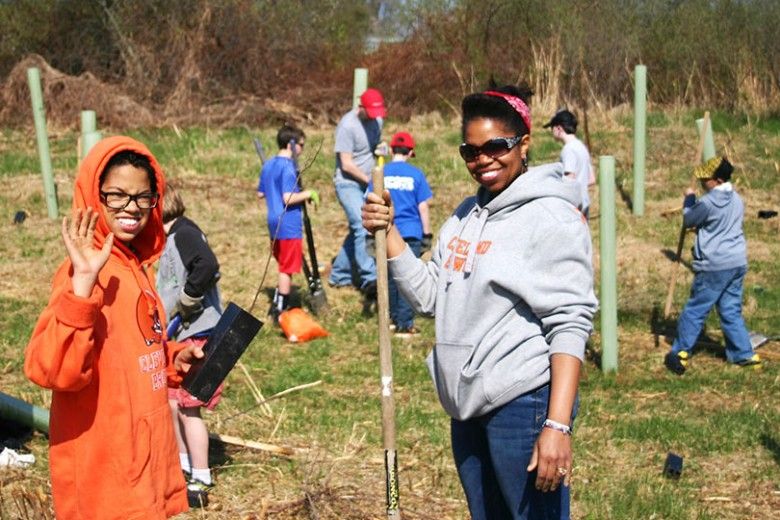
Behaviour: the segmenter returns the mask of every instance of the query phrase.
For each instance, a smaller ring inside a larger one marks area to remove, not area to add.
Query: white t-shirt
[[[582,197],[582,207],[583,211],[589,207],[590,201],[588,191],[588,186],[590,181],[591,167],[591,161],[589,152],[584,143],[575,137],[566,143],[561,151],[560,160],[563,164],[564,172],[574,174],[574,180],[580,184]]]

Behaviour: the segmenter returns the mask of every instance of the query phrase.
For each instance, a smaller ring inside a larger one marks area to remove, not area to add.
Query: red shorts
[[[168,397],[169,401],[176,401],[180,408],[204,407],[212,411],[220,401],[223,388],[223,384],[220,384],[211,399],[205,403],[201,401],[182,388],[168,388]],[[195,345],[201,347],[205,345],[207,338],[188,338],[180,342],[185,345]]]
[[[278,269],[280,273],[291,274],[300,273],[302,266],[302,239],[298,238],[296,239],[278,239],[273,244],[273,254],[279,265]]]

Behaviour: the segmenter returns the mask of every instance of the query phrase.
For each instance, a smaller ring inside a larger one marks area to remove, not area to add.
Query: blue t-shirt
[[[267,221],[270,235],[272,239],[289,239],[302,238],[302,211],[301,204],[289,205],[285,212],[285,204],[283,198],[283,193],[296,193],[300,191],[297,183],[295,167],[291,158],[275,156],[264,164],[260,176],[257,191],[264,194],[267,205]]]
[[[423,172],[414,166],[402,161],[388,163],[384,168],[384,187],[390,192],[394,209],[394,223],[403,238],[411,238],[422,239],[423,235],[422,223],[419,212],[418,205],[422,202],[429,200],[433,195],[426,178]],[[373,189],[372,183],[370,183],[369,190]]]

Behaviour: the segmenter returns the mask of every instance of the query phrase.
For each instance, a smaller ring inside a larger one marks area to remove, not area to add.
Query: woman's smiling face
[[[114,233],[116,239],[128,244],[141,233],[148,221],[152,208],[143,209],[138,206],[138,201],[132,200],[122,209],[113,209],[107,206],[104,201],[102,206],[105,219],[110,231]],[[151,193],[149,175],[146,170],[127,164],[112,167],[106,174],[100,190],[104,194],[111,194],[115,196],[119,194],[134,195]]]
[[[481,185],[491,193],[496,194],[502,191],[514,181],[524,170],[523,160],[527,155],[530,139],[530,135],[525,135],[518,144],[513,147],[505,154],[495,158],[482,154],[469,161],[465,161],[471,176]],[[516,136],[501,120],[486,118],[477,118],[467,123],[464,133],[464,143],[477,147],[481,146],[491,140],[498,138],[512,138]]]

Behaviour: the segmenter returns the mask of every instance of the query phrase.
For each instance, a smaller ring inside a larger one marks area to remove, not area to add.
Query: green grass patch
[[[699,347],[685,376],[672,376],[661,364],[672,337],[653,337],[654,317],[663,307],[672,265],[665,252],[676,250],[680,214],[662,218],[661,211],[677,205],[688,182],[696,138],[694,122],[703,112],[653,110],[648,117],[648,152],[644,217],[632,216],[628,204],[633,194],[631,116],[591,117],[591,138],[594,148],[617,159],[617,188],[619,373],[603,375],[594,363],[601,349],[600,313],[596,317],[591,356],[586,363],[575,430],[574,519],[742,519],[738,510],[707,502],[705,490],[715,489],[734,504],[750,503],[760,518],[770,518],[776,504],[766,497],[780,477],[779,410],[774,403],[780,368],[777,343],[764,346],[768,362],[762,371],[739,369],[724,363],[721,327],[714,312],[707,320],[705,335],[715,344]],[[320,380],[317,386],[270,401],[271,416],[258,407],[246,376],[237,368],[229,376],[221,405],[205,418],[212,430],[249,439],[307,448],[306,454],[289,461],[229,446],[215,471],[219,484],[213,495],[222,509],[208,511],[217,518],[237,518],[257,509],[261,498],[280,504],[328,488],[321,496],[382,496],[382,438],[376,316],[362,316],[358,291],[326,289],[333,309],[318,319],[331,336],[305,344],[289,344],[268,322],[241,360],[266,399],[285,389]],[[268,158],[276,153],[275,128],[165,128],[132,130],[131,134],[148,145],[168,175],[178,182],[190,215],[207,233],[221,263],[223,299],[245,305],[253,299],[269,250],[264,207],[256,204],[254,192],[260,165],[251,138],[261,137]],[[22,178],[38,171],[36,143],[25,134],[5,129],[0,157],[0,215],[7,215],[1,224],[0,263],[4,280],[0,294],[0,372],[4,391],[44,405],[49,395],[25,380],[22,370],[24,346],[48,297],[46,285],[64,253],[55,225],[46,218],[45,202],[36,178]],[[435,340],[432,320],[418,318],[419,338],[393,341],[397,442],[402,469],[403,505],[437,518],[465,518],[468,512],[450,454],[449,419],[439,404],[424,361]],[[780,148],[780,123],[777,119],[750,120],[713,112],[716,146],[728,141],[745,173],[738,190],[752,211],[756,200],[775,206],[777,177],[773,164]],[[456,149],[462,140],[458,125],[423,122],[403,125],[419,143],[414,163],[426,173],[435,195],[431,211],[433,229],[437,229],[463,197],[477,190]],[[775,222],[745,217],[751,265],[745,283],[745,318],[750,329],[769,334],[780,332],[779,244]],[[307,128],[307,145],[300,164],[312,163],[303,175],[306,185],[318,188],[324,203],[312,214],[320,261],[327,262],[337,251],[347,230],[331,182],[334,164],[332,128]],[[75,133],[64,133],[51,142],[57,176],[75,171]],[[534,165],[559,159],[560,146],[545,129],[534,132],[531,152]],[[599,253],[600,233],[598,186],[593,188],[590,226],[594,248],[596,293],[600,291]],[[684,451],[686,468],[683,479],[671,482],[660,475],[667,450]],[[669,324],[671,330],[688,294],[691,274],[681,268]],[[262,319],[276,275],[273,261],[254,313]],[[34,490],[47,479],[45,463],[21,477]],[[736,476],[708,468],[733,465],[750,460],[751,469]],[[14,212],[22,207],[32,214],[22,227],[9,223]],[[38,454],[46,455],[46,440],[35,436],[29,443]],[[68,211],[71,194],[59,190],[60,214]],[[691,235],[687,237],[683,259],[690,261]],[[386,135],[401,129],[389,120]],[[294,277],[301,292],[302,277]]]

